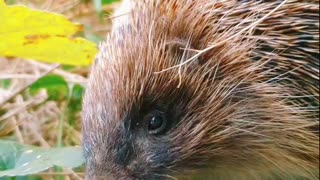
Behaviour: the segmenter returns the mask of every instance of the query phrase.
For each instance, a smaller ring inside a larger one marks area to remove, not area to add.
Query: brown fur
[[[132,10],[114,21],[118,23],[100,47],[100,52],[93,66],[84,100],[83,115],[83,143],[87,166],[87,179],[185,179],[189,177],[232,179],[281,179],[300,178],[315,179],[319,178],[319,125],[318,117],[319,99],[319,1],[313,0],[238,1],[234,0],[184,0],[142,1],[132,2]],[[158,136],[147,134],[139,124],[143,124],[143,109],[162,106],[169,115],[172,126],[164,135]]]

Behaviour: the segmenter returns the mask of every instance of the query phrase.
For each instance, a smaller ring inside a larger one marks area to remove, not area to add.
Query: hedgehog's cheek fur
[[[86,164],[87,170],[86,179],[100,180],[104,179],[113,180],[154,179],[163,179],[166,172],[164,167],[173,161],[169,149],[168,142],[160,141],[156,141],[157,138],[133,135],[131,135],[136,137],[127,138],[126,133],[121,132],[120,128],[116,128],[118,132],[114,132],[110,135],[104,138],[100,138],[96,136],[88,137],[90,136],[84,136],[84,152],[86,159]]]

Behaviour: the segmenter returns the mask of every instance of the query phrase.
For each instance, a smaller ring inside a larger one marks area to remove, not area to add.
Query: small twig
[[[23,74],[0,74],[0,80],[7,79],[37,79],[38,77],[37,75]],[[69,83],[72,83],[84,85],[86,84],[86,82],[85,78],[81,76],[72,78],[70,77],[66,77],[64,76],[66,81]],[[63,74],[60,73],[56,73],[61,75]],[[53,72],[55,73],[55,69]]]
[[[61,65],[59,64],[53,64],[55,65],[51,66],[52,67],[37,78],[31,81],[25,85],[21,88],[12,93],[9,97],[5,98],[1,103],[0,101],[0,106],[1,106],[5,103],[10,100],[18,94],[19,94],[26,89],[31,85],[33,84],[39,79],[43,77],[51,72],[55,69],[59,67]]]
[[[24,74],[0,74],[0,79],[34,79],[38,77],[36,75]]]
[[[18,124],[15,117],[11,118],[13,119],[13,124],[14,122],[16,126],[15,127],[15,133],[19,143],[24,144],[24,140],[18,125],[16,124]]]
[[[41,9],[46,10],[48,10],[52,7],[54,0],[50,0],[50,1],[45,2],[43,6],[42,5]]]
[[[71,172],[40,172],[33,175],[48,176],[63,176],[72,175],[74,174]],[[82,172],[75,172],[73,173],[77,175],[79,176],[83,176],[86,174]]]
[[[65,71],[61,69],[55,69],[54,68],[53,73],[63,76],[66,80],[66,81],[76,83],[80,83],[78,84],[85,85],[86,83],[86,78],[80,75],[70,73]],[[29,63],[37,66],[47,70],[50,69],[50,66],[47,64],[42,63],[35,61],[29,61]]]
[[[76,0],[72,2],[67,4],[67,2],[61,10],[60,9],[56,10],[52,10],[55,11],[56,11],[61,14],[65,13],[65,12],[70,10],[71,9],[75,7],[81,3],[81,0]]]
[[[20,106],[15,109],[8,112],[2,116],[0,118],[0,122],[13,116],[21,112],[26,110],[29,106],[33,104],[33,101],[28,101],[30,102],[26,102],[24,103]]]
[[[50,145],[49,144],[42,136],[32,125],[31,123],[25,122],[24,123],[31,131],[34,136],[40,144],[41,146],[46,148],[50,148]]]

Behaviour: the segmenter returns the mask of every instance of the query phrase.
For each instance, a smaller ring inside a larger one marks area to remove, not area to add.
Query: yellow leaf
[[[3,0],[0,0],[0,56],[19,57],[21,58],[32,59],[52,63],[57,63],[73,65],[87,65],[91,63],[97,51],[95,44],[84,39],[80,38],[73,38],[72,35],[83,30],[83,26],[79,24],[74,24],[69,21],[62,15],[41,11],[28,9],[27,7],[21,6],[6,6]]]

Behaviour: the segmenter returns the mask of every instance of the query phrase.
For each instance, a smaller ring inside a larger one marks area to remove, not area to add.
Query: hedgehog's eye
[[[159,111],[153,111],[149,113],[144,117],[144,119],[148,124],[148,132],[151,134],[159,134],[163,133],[166,128],[167,124],[167,119],[164,112]]]

